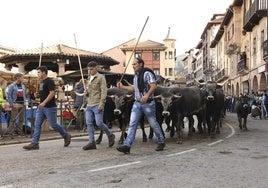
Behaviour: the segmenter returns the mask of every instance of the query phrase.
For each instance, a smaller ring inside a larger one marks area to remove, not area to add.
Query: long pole
[[[43,51],[43,43],[41,43],[40,55],[39,60],[39,66],[41,66],[42,57]]]
[[[149,16],[148,16],[142,29],[137,40],[135,45],[133,49],[130,57],[127,64],[126,65],[126,66],[120,80],[120,83],[122,81],[123,77],[125,74],[127,68],[132,58],[138,44],[142,34],[147,23],[149,18]]]
[[[84,79],[82,68],[81,63],[80,57],[77,45],[77,42],[75,34],[74,33],[74,38],[76,47],[76,51],[78,59],[79,66],[82,79],[83,83],[84,91],[86,89]]]
[[[42,61],[43,47],[43,43],[41,43],[40,53],[39,60],[39,68],[41,65]],[[36,84],[37,84],[36,93],[38,93],[39,89],[39,87],[40,83],[39,85],[40,81],[39,79]]]

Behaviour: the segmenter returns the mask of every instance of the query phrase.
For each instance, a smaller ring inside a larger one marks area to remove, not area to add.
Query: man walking
[[[156,136],[158,145],[155,150],[158,151],[162,151],[165,146],[165,140],[163,135],[159,124],[156,119],[156,109],[155,102],[153,98],[153,94],[156,87],[156,83],[155,76],[152,70],[144,67],[144,61],[140,58],[135,58],[132,65],[135,72],[134,81],[134,85],[128,86],[123,86],[121,82],[117,83],[117,87],[120,88],[135,92],[135,101],[132,108],[127,137],[124,143],[124,145],[117,148],[118,151],[129,155],[131,146],[133,144],[138,124],[144,113],[150,125],[153,129]]]
[[[37,110],[36,115],[34,131],[34,133],[30,144],[23,147],[23,149],[30,150],[35,150],[39,149],[39,141],[41,132],[41,128],[43,123],[45,119],[47,119],[51,127],[56,131],[60,133],[60,134],[64,139],[64,147],[70,146],[69,145],[71,141],[71,136],[62,126],[57,123],[57,106],[55,100],[55,84],[53,80],[47,76],[48,70],[46,66],[38,66],[37,71],[38,77],[41,81],[39,89],[40,103]]]

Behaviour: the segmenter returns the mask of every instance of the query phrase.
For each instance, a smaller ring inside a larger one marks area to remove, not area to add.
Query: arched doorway
[[[256,92],[258,91],[258,83],[257,76],[254,76],[253,80],[253,84],[252,89],[255,93]]]
[[[262,91],[263,91],[267,88],[266,79],[265,73],[261,73],[260,82],[260,86],[259,90]]]
[[[243,91],[241,92],[244,94],[249,94],[249,81],[244,81],[242,87]]]

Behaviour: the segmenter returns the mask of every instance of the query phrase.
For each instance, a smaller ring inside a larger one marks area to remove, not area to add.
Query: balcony
[[[228,75],[227,68],[225,68],[216,73],[215,77],[214,78],[216,82],[218,82],[226,79],[227,77],[228,79]]]
[[[268,40],[267,40],[263,42],[263,58],[266,63],[268,63]]]
[[[243,29],[247,32],[251,32],[253,27],[259,24],[259,22],[262,18],[267,16],[267,2],[268,0],[255,0],[251,5],[249,9],[247,11],[245,15],[245,21]]]
[[[238,62],[237,69],[237,73],[240,74],[246,74],[248,71],[247,62],[245,57],[244,59],[242,59]]]

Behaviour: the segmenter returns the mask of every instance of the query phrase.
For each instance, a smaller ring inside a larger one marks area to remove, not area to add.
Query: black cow
[[[236,110],[239,124],[239,128],[242,130],[248,131],[247,126],[247,118],[250,111],[250,107],[248,103],[249,101],[249,97],[245,95],[243,95],[239,97],[239,99],[236,104]],[[242,122],[243,120],[243,124]]]
[[[193,118],[192,116],[200,112],[204,107],[202,103],[202,97],[200,88],[195,86],[191,86],[193,87],[180,88],[176,87],[169,88],[164,89],[160,94],[155,96],[155,100],[160,100],[163,107],[163,110],[162,115],[165,116],[170,116],[172,123],[172,127],[175,127],[178,135],[178,139],[177,143],[181,144],[183,139],[182,132],[183,120],[186,116],[189,120],[189,131],[188,136],[191,138],[193,131]]]
[[[104,121],[107,125],[108,124],[117,119],[119,123],[119,127],[121,131],[121,135],[119,140],[119,144],[123,144],[125,137],[126,139],[126,129],[129,123],[130,116],[132,107],[134,102],[134,98],[133,93],[128,91],[116,88],[109,88],[107,91],[107,95],[104,112]],[[146,142],[147,140],[147,136],[144,129],[144,124],[145,123],[141,122],[141,127],[143,134],[143,141]],[[100,143],[102,139],[103,131],[101,131],[99,137],[96,142],[96,143]]]
[[[165,134],[162,127],[163,122],[165,122],[167,126],[166,132],[170,131],[171,130],[170,125],[170,115],[168,110],[167,108],[163,114],[164,109],[161,100],[157,99],[160,97],[154,97],[155,99],[156,117],[156,119],[159,124],[163,135],[165,136]],[[154,92],[154,96],[158,96],[162,94],[165,95],[165,93],[167,93],[170,88],[168,87],[161,86],[157,86],[157,87]],[[153,136],[153,132],[152,128],[150,128],[150,132],[149,136],[150,140]],[[174,130],[171,134],[170,132],[170,137],[173,137],[174,133]]]
[[[202,88],[206,93],[205,98],[206,96],[206,120],[208,128],[208,132],[213,139],[215,137],[215,133],[220,133],[220,128],[223,115],[224,108],[225,102],[225,97],[222,89],[222,85],[217,83],[217,82],[212,81],[208,81],[207,83],[201,85],[203,86]]]

